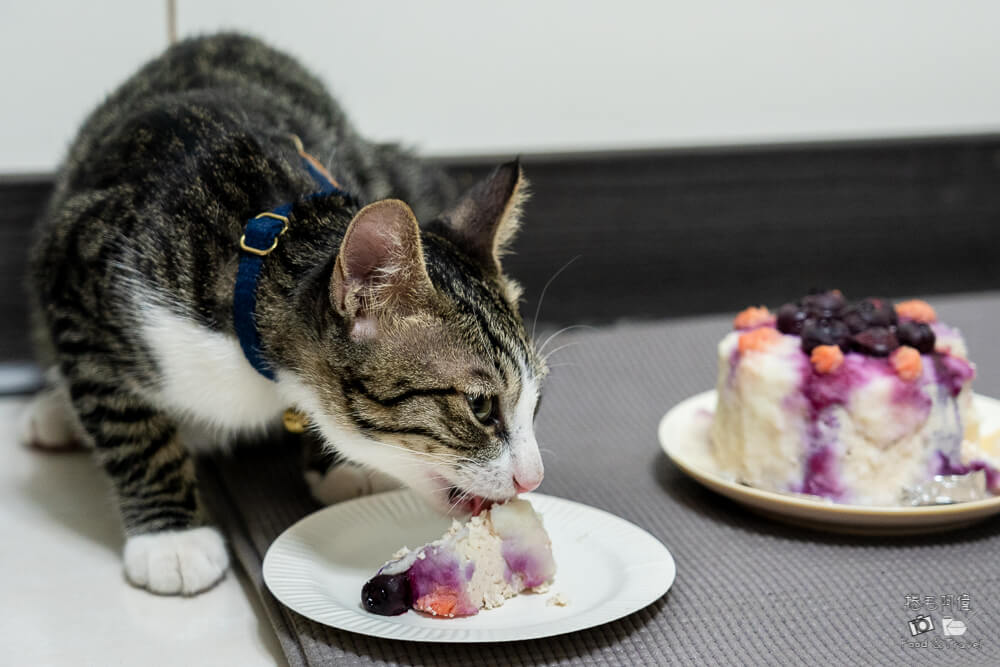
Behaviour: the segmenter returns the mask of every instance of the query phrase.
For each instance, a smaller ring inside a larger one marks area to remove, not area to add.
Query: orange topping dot
[[[910,382],[915,380],[921,376],[922,372],[922,360],[919,351],[912,347],[908,346],[902,346],[891,354],[890,360],[898,376],[905,381]]]
[[[936,312],[928,303],[922,300],[915,299],[906,301],[896,304],[895,308],[898,316],[918,322],[931,323],[937,320]]]
[[[819,345],[813,349],[810,358],[811,363],[817,372],[823,374],[835,373],[842,365],[844,361],[844,357],[843,353],[839,347],[835,345]]]
[[[761,351],[765,350],[777,342],[781,338],[781,334],[775,329],[766,327],[751,330],[740,335],[738,345],[741,354],[751,350],[756,350]]]
[[[769,325],[774,323],[774,318],[770,312],[766,307],[749,307],[740,312],[734,319],[733,323],[734,329],[749,329],[764,325]]]
[[[419,609],[424,610],[439,616],[453,617],[458,601],[457,596],[451,593],[443,593],[438,589],[431,593],[420,598],[415,606]]]

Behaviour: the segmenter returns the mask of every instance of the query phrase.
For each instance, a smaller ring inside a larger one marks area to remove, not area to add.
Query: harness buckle
[[[281,221],[283,224],[281,231],[275,236],[272,245],[268,248],[262,249],[247,245],[246,240],[246,233],[242,234],[239,241],[240,248],[245,251],[255,255],[263,257],[268,255],[277,247],[279,237],[285,233],[289,226],[289,221],[288,217],[278,214],[270,212],[263,212],[252,218],[255,220],[267,217]]]

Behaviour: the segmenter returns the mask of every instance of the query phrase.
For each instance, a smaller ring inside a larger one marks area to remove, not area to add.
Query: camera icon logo
[[[945,636],[961,636],[966,632],[967,628],[966,624],[962,621],[956,620],[952,617],[948,616],[944,616],[942,619],[942,627]]]
[[[932,631],[935,627],[931,617],[924,615],[919,615],[908,622],[908,625],[911,636],[915,636]]]

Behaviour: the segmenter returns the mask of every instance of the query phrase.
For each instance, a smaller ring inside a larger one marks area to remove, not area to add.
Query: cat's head
[[[311,386],[312,405],[304,405],[329,443],[349,459],[389,474],[419,492],[439,508],[473,509],[481,499],[500,500],[539,486],[544,470],[532,426],[546,369],[524,327],[518,308],[520,288],[502,272],[501,258],[517,229],[526,185],[517,161],[501,166],[470,190],[453,208],[421,227],[408,205],[398,200],[381,200],[362,209],[352,220],[340,247],[329,282],[329,305],[336,313],[330,337],[329,372],[317,370],[302,379]]]

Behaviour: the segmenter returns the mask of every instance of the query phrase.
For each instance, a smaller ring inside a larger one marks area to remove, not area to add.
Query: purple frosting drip
[[[971,364],[965,360],[947,353],[937,353],[933,355],[936,374],[939,383],[948,389],[952,397],[957,397],[965,383],[974,378],[975,372]]]
[[[836,499],[842,498],[843,492],[837,469],[833,438],[839,425],[831,410],[833,406],[844,404],[853,388],[871,378],[871,366],[869,358],[854,354],[847,355],[842,366],[836,373],[822,374],[815,372],[807,356],[803,354],[801,367],[802,379],[801,390],[807,401],[807,445],[802,484],[792,491]]]
[[[547,575],[537,557],[514,540],[504,540],[501,551],[507,566],[505,573],[506,580],[510,583],[515,574],[520,574],[525,587],[530,588],[543,584],[547,579]]]
[[[810,418],[815,420],[821,413],[833,406],[845,404],[854,390],[880,376],[895,380],[892,397],[894,402],[920,405],[925,410],[930,410],[931,400],[921,391],[921,382],[904,382],[898,379],[894,370],[886,359],[866,356],[855,353],[849,353],[845,356],[843,365],[837,372],[826,374],[817,373],[804,357],[802,389],[810,405]]]
[[[727,377],[727,383],[729,387],[733,387],[735,382],[736,375],[735,374],[740,361],[741,356],[737,345],[733,349],[729,356],[729,373]]]
[[[456,593],[464,592],[468,568],[464,574],[457,559],[452,553],[437,547],[426,548],[424,558],[415,560],[407,573],[411,587],[413,599],[417,600],[426,595],[434,593],[438,588],[444,588]],[[466,615],[475,612],[476,607],[465,599],[460,599],[456,611],[459,615]]]
[[[985,471],[987,488],[995,493],[1000,493],[1000,472],[996,468],[981,460],[974,460],[967,464],[962,464],[956,461],[952,461],[944,452],[938,451],[936,453],[938,460],[937,470],[936,474],[943,475],[962,475],[981,470]]]
[[[837,498],[843,494],[836,468],[836,462],[830,446],[823,446],[808,457],[802,488],[801,492],[826,497]]]
[[[806,356],[802,356],[802,392],[807,402],[807,447],[801,487],[792,490],[838,500],[843,499],[844,489],[838,475],[835,440],[838,424],[830,409],[846,403],[854,390],[880,376],[892,378],[892,402],[913,406],[926,413],[930,410],[933,401],[921,390],[923,382],[904,382],[899,379],[888,360],[848,352],[841,367],[837,372],[826,374],[816,372]],[[956,364],[957,373],[948,377],[961,378],[959,386],[971,376],[961,375],[963,365]],[[938,354],[924,356],[925,364],[931,356],[937,360]],[[972,369],[963,362],[965,368]]]

